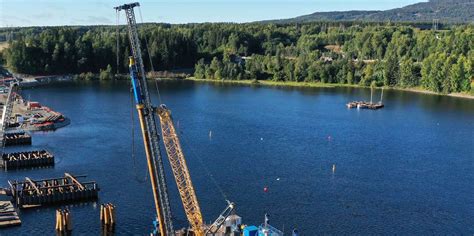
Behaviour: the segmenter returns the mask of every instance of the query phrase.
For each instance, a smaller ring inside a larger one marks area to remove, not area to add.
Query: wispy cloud
[[[111,19],[106,17],[100,16],[88,16],[87,18],[87,22],[88,21],[92,24],[111,24],[113,23]]]

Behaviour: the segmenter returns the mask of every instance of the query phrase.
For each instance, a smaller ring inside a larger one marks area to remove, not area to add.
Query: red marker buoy
[[[263,190],[264,192],[268,192],[268,187],[264,187]]]

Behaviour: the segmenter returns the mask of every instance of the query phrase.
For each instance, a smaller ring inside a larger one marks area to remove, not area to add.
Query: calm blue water
[[[162,99],[173,112],[176,125],[180,130],[186,156],[206,222],[214,220],[226,205],[224,197],[211,179],[216,181],[228,199],[237,203],[237,212],[243,217],[246,224],[261,224],[265,211],[270,214],[272,224],[288,233],[293,228],[298,228],[302,235],[331,234],[457,234],[473,235],[474,228],[474,100],[420,94],[396,91],[384,91],[386,108],[376,111],[346,109],[345,103],[351,100],[369,99],[370,90],[349,88],[327,89],[322,88],[302,89],[262,88],[200,84],[168,81],[160,83]],[[98,235],[100,231],[98,205],[103,202],[113,202],[117,207],[118,224],[116,230],[118,235],[144,235],[151,231],[154,215],[152,195],[146,173],[144,153],[136,120],[136,161],[131,156],[131,113],[136,114],[132,106],[127,82],[96,83],[84,84],[63,84],[26,90],[22,92],[25,97],[45,104],[71,118],[71,125],[53,132],[34,133],[32,149],[46,148],[55,154],[57,161],[55,168],[0,172],[0,185],[6,186],[9,179],[57,177],[65,172],[88,175],[88,179],[97,181],[101,188],[99,202],[70,205],[73,217],[74,234]],[[58,206],[20,211],[23,226],[0,230],[1,235],[50,235],[54,233],[54,211]],[[186,221],[168,164],[166,163],[175,227],[186,226]],[[332,172],[333,163],[337,169]]]

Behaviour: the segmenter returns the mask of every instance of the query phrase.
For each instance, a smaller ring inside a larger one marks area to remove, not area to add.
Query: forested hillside
[[[380,22],[384,21],[411,22],[432,22],[433,19],[437,19],[442,23],[474,23],[474,0],[430,0],[427,2],[422,2],[399,8],[383,11],[344,11],[322,12],[316,12],[311,14],[288,19],[266,21],[266,22],[281,23],[288,23],[322,21],[367,21]]]
[[[228,80],[245,79],[287,81],[302,81],[332,83],[406,87],[420,87],[433,91],[446,93],[471,91],[471,80],[474,75],[474,25],[455,26],[443,31],[421,30],[404,24],[348,23],[333,23],[280,24],[195,24],[181,25],[149,24],[140,26],[140,32],[146,67],[150,69],[148,57],[150,54],[155,70],[167,70],[195,67],[195,77],[203,79],[219,79]],[[17,72],[33,74],[54,74],[92,72],[96,73],[109,67],[109,71],[116,72],[116,35],[114,27],[50,27],[46,28],[27,28],[16,31],[14,39],[4,53],[8,66]],[[119,72],[127,73],[128,42],[125,28],[120,29],[120,61]],[[145,37],[148,42],[148,48],[145,43]]]

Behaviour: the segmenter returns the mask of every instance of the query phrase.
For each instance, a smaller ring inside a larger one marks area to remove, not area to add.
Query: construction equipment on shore
[[[187,218],[191,227],[186,234],[199,236],[208,235],[222,235],[226,233],[240,235],[241,231],[241,218],[234,214],[235,205],[226,199],[228,206],[210,226],[205,225],[186,161],[177,132],[174,125],[170,110],[162,103],[158,108],[152,105],[147,86],[147,82],[138,34],[134,8],[141,5],[137,2],[115,7],[118,19],[119,11],[125,11],[129,39],[132,56],[129,57],[129,69],[134,98],[142,133],[149,174],[154,198],[157,219],[154,234],[163,236],[179,234],[173,228],[165,175],[159,140],[159,136],[156,123],[156,116],[160,118],[161,129],[164,145]],[[258,228],[254,226],[258,231],[267,235],[282,235],[282,233],[269,225],[265,224]]]

